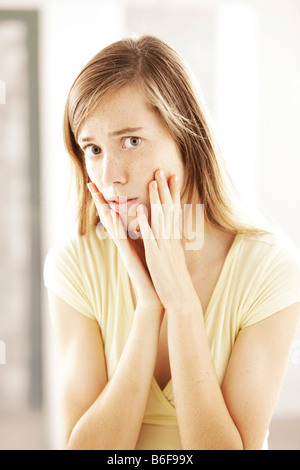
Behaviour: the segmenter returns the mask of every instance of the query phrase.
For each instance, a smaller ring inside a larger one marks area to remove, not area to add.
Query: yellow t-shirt
[[[220,385],[223,380],[233,345],[240,329],[247,327],[263,319],[300,300],[300,264],[298,251],[291,246],[278,240],[274,234],[255,235],[238,234],[235,238],[226,259],[205,314],[205,327],[213,361]],[[112,377],[126,343],[133,320],[134,307],[128,274],[113,240],[104,236],[102,231],[95,230],[85,236],[73,235],[52,247],[46,258],[44,268],[45,285],[52,291],[77,310],[88,317],[97,321],[100,325],[104,346],[108,378]],[[149,399],[136,449],[181,449],[171,380],[162,391],[153,376]]]

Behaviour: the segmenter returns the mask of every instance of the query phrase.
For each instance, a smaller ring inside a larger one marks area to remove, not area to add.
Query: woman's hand
[[[92,196],[102,223],[117,246],[133,285],[136,297],[137,306],[142,307],[146,307],[148,311],[152,310],[157,312],[161,315],[163,308],[154,287],[148,271],[143,264],[141,258],[133,246],[133,242],[129,240],[128,236],[124,228],[119,214],[110,209],[109,205],[94,183],[89,183],[88,187]]]
[[[170,187],[162,170],[156,172],[155,176],[155,180],[150,183],[149,189],[151,208],[151,227],[150,227],[144,205],[139,206],[137,211],[141,233],[144,242],[146,262],[156,291],[163,306],[166,309],[184,305],[187,303],[195,300],[198,304],[199,300],[186,265],[184,248],[182,242],[182,211],[180,197],[180,187],[177,176],[173,175],[170,179]]]

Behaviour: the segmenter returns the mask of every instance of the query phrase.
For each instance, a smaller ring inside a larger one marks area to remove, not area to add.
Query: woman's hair
[[[162,40],[152,36],[144,36],[137,39],[128,38],[114,43],[100,51],[83,69],[73,83],[66,102],[64,120],[64,139],[67,150],[75,164],[79,202],[78,219],[78,229],[80,234],[85,234],[86,230],[97,223],[96,211],[87,187],[89,180],[85,165],[84,154],[77,142],[79,130],[84,122],[100,103],[107,99],[115,92],[128,85],[140,86],[144,91],[149,102],[162,118],[179,147],[185,169],[186,180],[183,192],[188,195],[188,201],[196,189],[204,208],[205,217],[217,227],[232,231],[258,231],[254,224],[249,223],[243,211],[238,210],[239,198],[227,172],[226,167],[209,125],[206,111],[186,65],[178,53]]]

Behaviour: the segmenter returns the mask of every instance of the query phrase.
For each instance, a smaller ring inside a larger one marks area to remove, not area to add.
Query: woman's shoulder
[[[84,235],[80,235],[75,229],[72,233],[56,242],[48,252],[45,258],[43,275],[45,286],[77,310],[90,318],[94,319],[97,311],[96,293],[99,299],[101,287],[107,285],[106,274],[109,261],[107,257],[112,248],[110,239],[98,238],[96,230],[92,229]]]
[[[243,305],[243,313],[239,323],[240,328],[251,325],[295,303],[300,301],[300,258],[299,249],[294,245],[290,239],[280,232],[275,232],[271,233],[240,234],[240,244],[237,283],[238,286],[243,288],[243,300],[240,305]]]
[[[244,233],[238,235],[240,244],[240,257],[243,258],[254,265],[259,265],[266,269],[269,267],[275,269],[282,265],[282,268],[291,269],[300,274],[300,250],[286,235],[279,231],[275,231],[271,232]]]
[[[45,259],[45,270],[48,266],[59,265],[77,265],[82,271],[86,265],[93,263],[95,259],[98,262],[106,263],[114,252],[115,250],[115,245],[113,241],[99,226],[89,229],[84,235],[78,233],[77,229],[75,229],[69,234],[54,243],[47,253]]]

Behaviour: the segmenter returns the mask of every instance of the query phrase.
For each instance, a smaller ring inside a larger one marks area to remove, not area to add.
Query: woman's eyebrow
[[[125,134],[132,133],[134,132],[143,130],[143,127],[128,127],[110,133],[109,135],[112,136],[117,136]]]
[[[80,137],[78,140],[78,142],[79,144],[85,142],[91,142],[95,140],[91,137]]]
[[[110,133],[109,132],[109,136],[117,136],[125,134],[128,134],[143,130],[145,128],[141,127],[128,127],[118,130],[114,131]],[[85,142],[92,142],[96,140],[92,137],[79,137],[78,142],[79,144]]]

